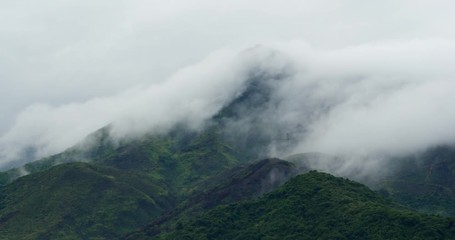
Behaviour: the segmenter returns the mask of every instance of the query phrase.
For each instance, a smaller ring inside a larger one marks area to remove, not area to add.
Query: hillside
[[[455,216],[455,151],[453,147],[445,146],[440,146],[428,150],[422,153],[400,158],[394,159],[396,166],[391,170],[392,174],[381,182],[378,188],[389,197],[402,204],[423,212],[451,216]]]
[[[13,181],[3,187],[0,214],[0,237],[5,237],[29,239],[60,239],[64,236],[69,239],[76,239],[96,236],[105,239],[117,238],[146,224],[178,204],[192,194],[200,183],[212,176],[235,165],[239,161],[232,150],[221,142],[216,129],[209,129],[199,134],[182,132],[180,136],[171,135],[163,136],[148,136],[142,139],[129,142],[119,147],[108,144],[95,144],[89,149],[83,152],[79,150],[71,150],[52,157],[29,164],[23,167],[32,173]],[[64,163],[79,160],[82,153],[89,157],[86,163]],[[12,170],[4,175],[11,174]]]
[[[294,178],[278,189],[257,200],[252,200],[220,206],[192,220],[178,223],[175,231],[167,234],[163,234],[157,239],[451,239],[455,238],[455,232],[454,219],[447,219],[442,217],[419,214],[391,203],[366,187],[346,179],[337,178],[325,173],[311,172]]]
[[[170,231],[176,227],[176,223],[193,218],[219,205],[233,203],[243,200],[250,199],[254,199],[261,196],[265,193],[272,191],[298,173],[298,171],[294,165],[286,161],[278,159],[267,159],[250,164],[244,164],[225,171],[209,179],[198,186],[198,191],[192,196],[162,217],[152,222],[141,230],[128,235],[127,239],[139,239],[157,236],[161,233]]]
[[[47,171],[29,175],[21,178],[8,185],[2,189],[3,197],[1,201],[0,217],[0,235],[2,239],[78,239],[96,236],[102,236],[106,238],[114,238],[148,222],[152,218],[157,216],[173,205],[173,200],[167,190],[166,184],[161,181],[149,182],[142,175],[124,172],[108,167],[95,166],[84,163],[71,163],[57,166]]]
[[[443,215],[448,216],[455,216],[455,151],[453,147],[447,146],[439,146],[417,153],[405,156],[397,157],[391,157],[384,160],[383,168],[378,169],[375,173],[382,173],[375,175],[363,174],[361,166],[357,169],[356,167],[344,168],[349,161],[340,157],[332,156],[320,153],[313,153],[297,154],[284,158],[292,162],[299,168],[314,169],[340,175],[362,183],[379,192],[384,196],[389,198],[398,203],[419,211],[426,213]]]
[[[293,165],[285,161],[276,159],[268,159],[249,165],[240,165],[234,168],[226,170],[200,183],[195,185],[192,193],[181,190],[175,189],[174,182],[163,179],[152,180],[148,176],[137,171],[127,171],[97,164],[81,163],[71,163],[61,164],[55,167],[20,178],[2,189],[2,198],[0,202],[0,237],[8,239],[82,239],[94,237],[101,239],[116,239],[148,223],[154,219],[163,223],[163,229],[172,226],[174,219],[185,219],[222,204],[257,197],[275,188],[297,173]]]

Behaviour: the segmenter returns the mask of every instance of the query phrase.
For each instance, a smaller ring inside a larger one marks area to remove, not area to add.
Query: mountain
[[[266,123],[265,115],[268,109],[277,102],[272,99],[272,86],[285,78],[285,74],[280,72],[273,74],[257,70],[251,71],[251,75],[242,92],[218,112],[213,118],[208,120],[202,130],[192,130],[183,123],[175,125],[169,132],[162,134],[145,134],[140,137],[120,139],[114,139],[110,136],[112,125],[106,126],[91,134],[78,144],[61,153],[0,173],[0,184],[4,185],[23,175],[46,170],[55,165],[71,162],[87,162],[107,165],[122,169],[128,169],[148,172],[152,171],[157,175],[165,174],[166,169],[170,171],[169,175],[175,175],[173,171],[207,170],[212,175],[209,168],[218,166],[209,166],[205,161],[208,156],[215,151],[219,153],[217,157],[220,161],[212,161],[212,163],[224,164],[224,161],[230,161],[231,166],[239,162],[255,161],[269,155],[268,147],[277,136],[275,131],[270,132],[271,128]],[[170,166],[174,164],[189,165],[182,167]],[[194,175],[188,173],[183,175]]]
[[[394,204],[362,185],[346,179],[337,178],[327,174],[312,171],[294,178],[281,187],[259,199],[243,201],[236,203],[220,206],[188,221],[178,222],[176,230],[163,234],[155,239],[455,239],[455,219],[451,219],[435,216],[420,214]]]
[[[259,81],[259,78],[252,78],[245,91],[229,104],[201,130],[193,130],[182,124],[176,126],[166,134],[147,134],[139,138],[116,140],[110,136],[111,126],[107,126],[92,134],[79,144],[61,153],[0,173],[0,181],[2,185],[0,204],[0,236],[7,237],[20,236],[25,239],[61,239],[60,232],[69,238],[79,238],[96,237],[104,239],[112,239],[134,230],[154,220],[202,190],[210,189],[208,179],[239,164],[256,160],[258,155],[266,155],[268,141],[260,141],[254,137],[245,138],[251,143],[247,149],[237,138],[233,138],[233,132],[229,125],[238,120],[241,112],[248,108],[252,109],[267,103],[267,81]],[[221,179],[229,179],[239,173],[235,170]],[[249,196],[257,191],[245,188],[240,191],[253,191],[245,194]],[[67,207],[50,208],[54,204]],[[249,101],[254,94],[258,100]],[[135,192],[130,196],[124,196],[128,192]],[[252,132],[247,132],[245,136],[250,136]],[[240,197],[232,195],[232,200]],[[275,75],[268,78],[275,79]]]
[[[411,209],[428,213],[455,216],[454,196],[455,176],[455,151],[449,147],[435,148],[421,154],[389,160],[397,163],[389,169],[377,169],[391,173],[379,180],[360,173],[354,168],[344,174],[375,189],[380,195],[357,183],[320,173],[308,172],[315,169],[336,174],[344,167],[346,159],[321,153],[305,153],[287,157],[286,161],[268,157],[275,149],[286,150],[295,146],[297,137],[306,131],[305,127],[276,120],[281,117],[275,112],[282,100],[271,91],[287,79],[285,71],[272,74],[254,70],[243,90],[200,129],[193,129],[180,122],[167,133],[155,134],[150,133],[136,138],[115,139],[110,136],[111,126],[107,126],[93,133],[80,143],[61,153],[0,173],[0,239],[180,239],[186,237],[214,239],[219,233],[219,239],[235,237],[254,240],[253,232],[281,239],[295,237],[297,233],[307,237],[316,236],[323,238],[394,238],[414,236],[416,240],[428,235],[444,238],[452,236],[452,219],[415,213]],[[258,226],[265,230],[258,233]]]
[[[69,239],[95,237],[106,239],[116,238],[146,224],[172,208],[192,194],[200,183],[212,176],[235,165],[239,162],[235,152],[221,141],[217,129],[209,128],[199,133],[180,131],[163,136],[148,136],[116,146],[101,138],[99,142],[84,150],[74,149],[24,166],[23,168],[32,174],[19,178],[4,186],[1,192],[3,197],[0,201],[0,236],[14,238],[19,236],[23,239],[61,239],[65,235]],[[5,173],[10,175],[18,169]],[[72,162],[81,160],[86,162]]]

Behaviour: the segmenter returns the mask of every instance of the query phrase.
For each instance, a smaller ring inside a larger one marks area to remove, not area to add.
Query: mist
[[[438,6],[426,1],[385,1],[373,4],[364,4],[354,1],[292,1],[286,4],[276,1],[243,3],[239,1],[222,2],[216,5],[203,0],[192,4],[177,1],[168,3],[138,1],[109,3],[102,1],[95,3],[69,1],[64,3],[51,2],[25,7],[29,0],[4,3],[0,11],[5,19],[13,20],[14,24],[0,24],[4,38],[0,42],[4,54],[0,57],[2,102],[0,109],[4,116],[0,121],[0,166],[30,161],[61,152],[80,142],[89,134],[107,125],[112,125],[111,136],[116,139],[135,138],[147,134],[164,133],[177,124],[183,123],[196,131],[244,91],[254,76],[271,87],[270,103],[229,123],[229,127],[238,131],[258,128],[251,119],[259,116],[262,120],[260,130],[275,138],[264,155],[281,157],[302,152],[321,152],[352,157],[351,165],[365,164],[366,169],[375,169],[381,156],[408,154],[438,145],[452,145],[455,141],[455,132],[450,128],[455,119],[455,109],[451,106],[455,99],[455,51],[454,32],[447,23],[452,21],[453,3],[444,0]],[[281,139],[289,137],[292,132],[293,145],[280,144]],[[62,24],[52,19],[65,20]]]

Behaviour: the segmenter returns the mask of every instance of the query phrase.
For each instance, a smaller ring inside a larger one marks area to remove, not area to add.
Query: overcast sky
[[[400,112],[400,108],[387,108],[388,104],[407,106],[416,98],[404,95],[424,94],[421,105],[434,110],[434,104],[451,100],[454,86],[450,80],[453,76],[455,31],[453,27],[455,7],[455,1],[408,1],[316,0],[312,1],[292,0],[209,1],[103,0],[2,0],[0,5],[0,140],[0,162],[10,161],[15,151],[38,144],[43,149],[42,156],[61,151],[75,143],[89,133],[117,119],[123,119],[119,126],[126,124],[136,126],[142,121],[156,117],[146,112],[159,112],[170,117],[150,122],[147,126],[195,115],[191,120],[204,119],[214,112],[235,93],[242,80],[242,74],[253,60],[236,57],[239,52],[259,44],[279,49],[291,55],[294,50],[308,56],[313,52],[315,59],[330,65],[320,64],[299,56],[291,58],[301,64],[320,68],[329,66],[328,72],[315,68],[314,74],[320,76],[343,74],[405,77],[415,70],[428,78],[411,90],[387,97],[383,105],[369,100],[373,110],[353,111],[349,104],[358,104],[352,99],[313,127],[313,145],[324,150],[344,149],[333,141],[346,135],[354,123],[350,118],[365,119],[364,129],[358,130],[358,136],[368,135],[367,129],[378,124],[366,120],[368,116]],[[405,124],[394,118],[385,124],[386,136],[372,140],[364,147],[368,149],[391,136],[395,128]],[[376,69],[370,65],[388,63],[396,57],[386,54],[404,54],[393,62],[401,66]],[[449,125],[452,114],[434,124]],[[186,90],[198,85],[208,85],[202,90]],[[439,129],[446,139],[453,139],[444,129]],[[435,102],[429,103],[423,100],[443,96]],[[117,131],[143,131],[143,128],[123,129]],[[180,109],[179,113],[167,112],[167,108]],[[175,92],[184,92],[183,96],[173,98]],[[426,87],[433,89],[430,95],[425,91]],[[306,141],[302,149],[311,148]],[[224,95],[214,89],[225,89]],[[201,116],[200,109],[206,110]],[[424,131],[415,134],[428,134]],[[130,116],[126,121],[125,114]]]

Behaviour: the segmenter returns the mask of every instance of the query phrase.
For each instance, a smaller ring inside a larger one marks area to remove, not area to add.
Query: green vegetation
[[[166,185],[162,182],[152,182],[144,181],[143,176],[121,172],[116,169],[108,167],[94,166],[84,163],[71,163],[57,166],[47,171],[25,176],[8,185],[2,190],[3,194],[0,224],[0,235],[2,239],[75,239],[86,238],[90,236],[102,236],[108,239],[119,236],[130,231],[136,227],[144,224],[170,207],[172,201],[166,191]]]
[[[22,169],[33,173],[27,176],[22,177],[3,187],[0,202],[0,238],[5,239],[79,239],[97,236],[101,239],[113,239],[132,231],[159,217],[163,213],[171,209],[192,194],[199,184],[214,175],[238,163],[238,157],[230,147],[223,143],[216,128],[209,128],[205,131],[198,133],[179,130],[165,136],[147,136],[138,140],[132,140],[116,145],[111,143],[101,135],[89,148],[74,148],[49,158],[25,165]],[[3,174],[5,184],[11,181],[8,177],[18,177],[19,168]],[[66,162],[86,161],[89,163],[68,163]]]
[[[296,175],[297,171],[294,165],[286,161],[278,159],[267,159],[248,165],[244,164],[223,172],[201,183],[197,188],[198,190],[190,197],[173,210],[162,217],[151,223],[144,229],[128,235],[127,239],[145,239],[156,236],[163,232],[168,232],[177,227],[180,222],[189,220],[219,205],[233,203],[247,199],[254,199],[265,193],[275,189],[290,178]]]
[[[393,160],[396,164],[394,173],[384,180],[379,186],[382,192],[395,201],[409,207],[423,212],[448,216],[455,216],[455,150],[449,147],[436,147],[421,154]]]
[[[283,186],[259,199],[220,206],[192,220],[178,223],[175,232],[163,234],[158,239],[455,239],[454,219],[450,219],[416,213],[393,204],[387,201],[363,185],[341,178],[337,178],[325,173],[311,172],[310,173],[298,176],[288,182]]]

